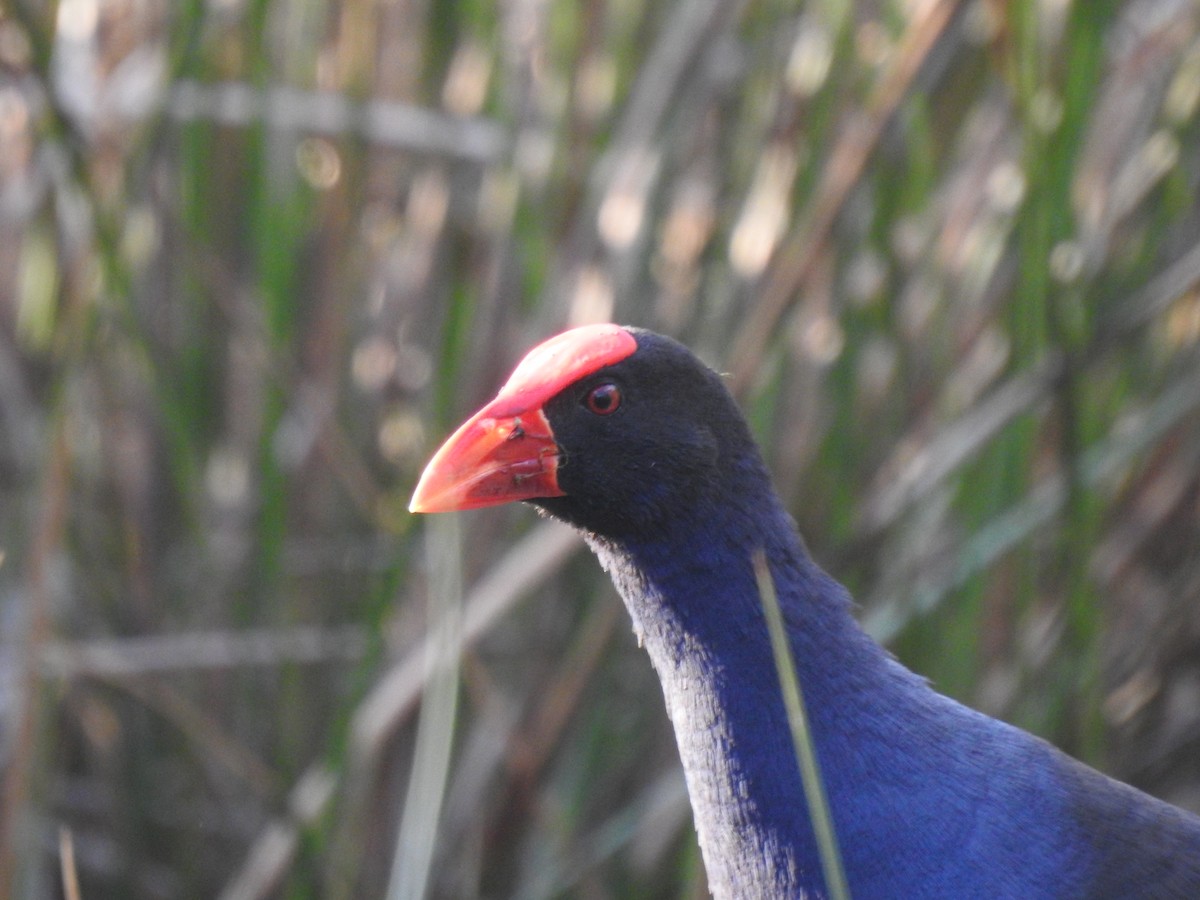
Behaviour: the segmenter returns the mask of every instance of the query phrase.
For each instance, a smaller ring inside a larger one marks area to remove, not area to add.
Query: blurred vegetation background
[[[418,519],[404,510],[418,471],[440,438],[493,392],[529,345],[571,324],[612,319],[675,334],[729,375],[815,557],[856,593],[865,625],[943,691],[1048,737],[1073,753],[1169,800],[1200,811],[1200,6],[1190,0],[581,0],[341,0],[5,0],[0,22],[0,897],[700,897],[705,880],[659,687],[608,581],[570,534],[518,507]]]

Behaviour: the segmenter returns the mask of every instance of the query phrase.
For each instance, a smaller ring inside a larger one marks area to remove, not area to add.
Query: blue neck
[[[846,592],[810,561],[789,518],[769,488],[733,494],[740,499],[678,524],[657,538],[617,541],[592,536],[591,543],[622,594],[663,685],[667,708],[675,729],[711,890],[719,897],[823,897],[824,884],[750,560],[756,547],[766,549],[787,626],[851,890],[860,896],[917,896],[939,881],[969,877],[969,873],[931,870],[945,860],[961,856],[956,843],[979,826],[978,804],[991,801],[990,770],[1014,731],[935,693],[864,634],[852,618]],[[1029,817],[1056,811],[1029,809]],[[1052,789],[1044,803],[1054,805]]]

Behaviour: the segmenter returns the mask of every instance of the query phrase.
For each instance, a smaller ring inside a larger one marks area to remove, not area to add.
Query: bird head
[[[409,505],[412,512],[436,512],[477,508],[519,500],[530,501],[555,516],[591,532],[614,539],[654,534],[685,517],[703,514],[740,451],[754,453],[748,430],[720,378],[681,344],[652,332],[606,324],[580,327],[551,338],[528,352],[494,400],[473,415],[442,445],[425,469]]]

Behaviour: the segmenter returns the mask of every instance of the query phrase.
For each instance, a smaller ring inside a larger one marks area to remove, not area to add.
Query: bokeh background
[[[18,898],[702,897],[707,891],[658,682],[609,583],[572,535],[518,507],[418,519],[405,511],[417,474],[440,438],[491,394],[529,345],[571,324],[612,319],[674,334],[727,373],[815,557],[856,593],[865,625],[941,690],[1043,735],[1108,772],[1200,811],[1200,6],[1191,0],[342,0],[4,0],[0,23],[0,895]]]

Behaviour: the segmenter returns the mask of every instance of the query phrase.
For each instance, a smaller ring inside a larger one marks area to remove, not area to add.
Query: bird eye
[[[586,395],[584,403],[588,410],[597,415],[610,415],[619,408],[621,401],[621,394],[619,388],[613,383],[604,383],[594,388]]]

